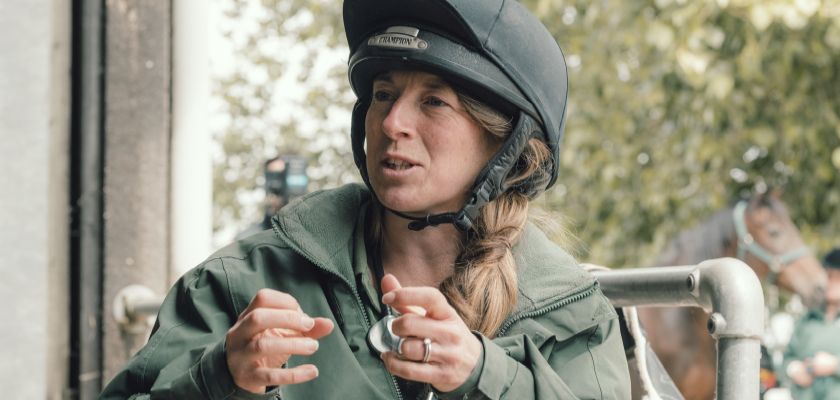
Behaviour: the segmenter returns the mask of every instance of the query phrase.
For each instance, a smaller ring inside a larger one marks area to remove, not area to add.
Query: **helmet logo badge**
[[[367,41],[369,46],[393,49],[410,50],[418,50],[422,51],[428,48],[428,42],[417,37],[419,33],[419,29],[405,26],[392,26],[383,33],[372,36]]]

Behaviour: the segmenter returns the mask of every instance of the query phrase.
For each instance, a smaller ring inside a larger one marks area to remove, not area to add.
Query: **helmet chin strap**
[[[436,226],[442,224],[451,223],[457,226],[456,222],[458,219],[458,212],[451,212],[436,214],[428,214],[424,217],[416,217],[385,207],[386,210],[397,216],[411,221],[408,225],[409,230],[418,231],[430,226]]]

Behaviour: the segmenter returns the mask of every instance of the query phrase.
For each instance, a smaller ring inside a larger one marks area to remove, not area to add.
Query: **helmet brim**
[[[369,99],[373,80],[382,73],[399,70],[416,70],[436,74],[458,90],[466,94],[506,115],[517,115],[519,110],[523,110],[540,122],[540,116],[512,80],[496,65],[476,52],[445,37],[429,31],[419,31],[417,38],[424,41],[424,49],[408,48],[389,48],[375,45],[374,40],[363,41],[349,61],[349,74],[351,86],[359,99]]]

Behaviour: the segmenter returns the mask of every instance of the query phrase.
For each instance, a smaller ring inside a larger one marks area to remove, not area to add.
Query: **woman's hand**
[[[813,378],[809,372],[806,363],[798,360],[794,360],[787,365],[786,373],[791,379],[795,384],[801,387],[806,387],[810,386],[813,382]]]
[[[838,358],[832,354],[822,351],[818,351],[811,360],[811,366],[815,376],[821,377],[822,376],[829,376],[835,374],[838,369]]]
[[[392,374],[409,380],[429,383],[436,389],[442,392],[448,392],[456,389],[465,382],[473,370],[482,352],[482,344],[465,324],[440,291],[431,287],[401,287],[395,276],[389,274],[382,279],[383,302],[404,313],[393,322],[392,329],[395,334],[406,339],[402,342],[401,355],[391,352],[382,353],[382,358],[387,368]],[[422,362],[426,353],[424,338],[432,340],[428,362]]]
[[[226,356],[228,367],[235,383],[238,387],[253,393],[264,393],[267,386],[276,386],[300,383],[314,379],[319,375],[316,365],[306,364],[291,368],[283,368],[291,355],[312,355],[318,348],[318,339],[330,333],[333,328],[333,322],[325,318],[312,318],[302,312],[296,299],[285,293],[269,289],[262,289],[255,296],[251,302],[228,332],[226,338]]]

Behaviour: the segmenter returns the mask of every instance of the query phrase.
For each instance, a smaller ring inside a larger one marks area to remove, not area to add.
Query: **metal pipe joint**
[[[600,283],[604,293],[616,307],[635,306],[698,306],[710,313],[707,325],[708,331],[717,341],[717,391],[718,399],[732,400],[759,399],[760,339],[764,325],[764,298],[760,281],[753,271],[742,261],[730,257],[703,261],[697,265],[648,268],[636,268],[592,272]]]

